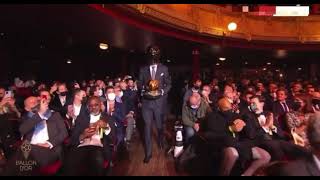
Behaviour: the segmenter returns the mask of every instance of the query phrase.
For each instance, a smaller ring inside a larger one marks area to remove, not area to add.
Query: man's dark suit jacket
[[[76,147],[80,144],[80,140],[79,139],[80,135],[84,132],[84,130],[90,126],[90,114],[88,113],[84,113],[80,115],[79,115],[76,120],[75,122],[75,126],[72,132],[70,139],[71,146]],[[114,142],[115,136],[115,132],[116,132],[114,124],[115,124],[112,119],[104,113],[102,113],[101,118],[102,120],[106,120],[109,124],[111,129],[111,131],[109,135],[104,135],[102,139],[102,143],[104,147],[105,156],[106,158],[110,158],[112,152],[111,147],[111,146]]]
[[[279,171],[280,172],[280,176],[320,176],[320,171],[316,165],[312,155],[310,155],[302,159],[290,162],[286,165],[282,167],[281,168]]]
[[[286,113],[283,108],[283,107],[279,101],[277,101],[273,103],[273,111],[272,109],[275,119],[277,119],[282,130],[287,131],[288,131],[288,129],[285,121],[286,119],[285,114],[286,116]],[[292,110],[293,103],[290,101],[286,100],[286,103],[290,111]]]
[[[261,141],[262,140],[281,139],[285,138],[284,137],[284,133],[280,127],[279,123],[278,123],[277,119],[274,119],[274,126],[277,127],[277,133],[274,133],[274,131],[272,136],[271,136],[266,133],[260,125],[259,122],[258,118],[255,113],[251,112],[248,108],[246,110],[242,112],[241,116],[242,118],[246,123],[246,125],[244,129],[247,131],[247,137],[251,140]]]
[[[166,95],[168,94],[171,88],[171,78],[169,74],[168,69],[167,67],[161,64],[159,64],[158,63],[157,68],[155,79],[159,81],[159,89],[164,91],[164,96],[163,96],[158,99],[154,100],[150,100],[143,98],[142,99],[142,103],[146,105],[147,107],[151,102],[155,102],[158,107],[161,108],[165,100]],[[139,89],[144,89],[145,91],[148,87],[148,84],[151,79],[150,67],[149,65],[140,69],[139,78],[139,84],[138,82]]]
[[[51,109],[56,112],[59,112],[62,117],[65,117],[67,113],[67,109],[68,105],[72,104],[73,99],[71,95],[69,94],[67,94],[66,98],[66,102],[63,106],[61,103],[59,97],[59,95],[55,93],[53,100],[51,101],[49,106],[50,108]]]

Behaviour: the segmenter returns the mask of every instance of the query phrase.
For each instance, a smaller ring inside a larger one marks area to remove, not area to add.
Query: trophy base
[[[149,91],[151,92],[146,92],[144,95],[145,98],[148,99],[152,100],[157,99],[161,96],[161,93],[158,91]]]

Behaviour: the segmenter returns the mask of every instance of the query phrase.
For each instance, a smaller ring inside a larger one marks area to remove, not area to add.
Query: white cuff
[[[110,127],[108,128],[105,130],[104,129],[104,134],[107,135],[109,135],[111,131],[111,128]]]
[[[262,127],[265,132],[269,134],[270,130],[268,127]]]
[[[53,147],[53,145],[48,141],[45,142],[49,144],[49,149],[52,149]]]
[[[163,97],[164,93],[164,90],[162,88],[161,90],[161,94]]]

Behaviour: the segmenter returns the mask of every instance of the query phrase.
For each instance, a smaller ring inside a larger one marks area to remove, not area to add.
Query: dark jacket
[[[191,108],[189,103],[185,104],[182,111],[182,120],[184,125],[186,126],[193,127],[196,122],[196,121],[200,121],[206,117],[208,113],[209,108],[210,108],[207,103],[205,103],[202,99],[199,107],[194,114],[192,108]]]
[[[77,147],[80,143],[80,136],[84,131],[84,130],[90,126],[90,116],[89,112],[85,113],[84,113],[78,116],[75,122],[75,126],[72,132],[70,139],[71,146]],[[104,113],[102,113],[101,118],[102,120],[106,120],[110,126],[111,130],[110,134],[109,135],[105,135],[104,133],[101,143],[102,142],[104,149],[106,159],[107,158],[109,158],[112,152],[111,147],[114,142],[115,136],[115,128],[114,124],[116,124]]]

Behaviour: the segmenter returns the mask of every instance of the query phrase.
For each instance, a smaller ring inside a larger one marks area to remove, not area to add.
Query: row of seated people
[[[244,92],[242,99],[235,100],[236,94],[233,88],[225,87],[222,97],[218,98],[214,109],[210,104],[209,95],[211,90],[210,86],[204,85],[202,91],[190,93],[187,101],[184,103],[182,113],[182,122],[184,126],[185,138],[186,145],[192,144],[195,136],[201,134],[206,140],[209,145],[210,149],[213,149],[224,157],[221,163],[220,169],[220,175],[230,175],[231,172],[237,160],[241,162],[253,162],[243,171],[243,175],[252,175],[259,168],[266,165],[270,161],[277,161],[281,160],[285,157],[292,159],[303,157],[310,154],[310,146],[307,139],[305,131],[308,117],[315,112],[315,108],[311,107],[309,96],[298,94],[293,97],[295,103],[289,108],[286,102],[286,89],[279,89],[274,92],[278,95],[271,104],[272,108],[264,96],[248,91]]]
[[[31,160],[35,162],[33,168],[40,169],[58,161],[62,162],[63,175],[77,175],[85,173],[91,175],[105,175],[106,162],[110,163],[114,158],[117,148],[129,142],[133,133],[135,109],[133,105],[134,95],[133,89],[126,86],[106,87],[104,99],[93,91],[88,101],[86,92],[76,87],[72,92],[73,96],[68,93],[65,83],[54,85],[52,93],[45,90],[40,90],[38,97],[32,96],[25,99],[24,104],[25,111],[22,116],[19,129],[23,143],[16,153],[9,158],[4,171],[4,175],[11,175],[28,174],[32,172],[21,171],[21,163],[25,160]],[[31,150],[26,157],[24,152],[26,145]],[[82,169],[90,171],[86,172]]]

